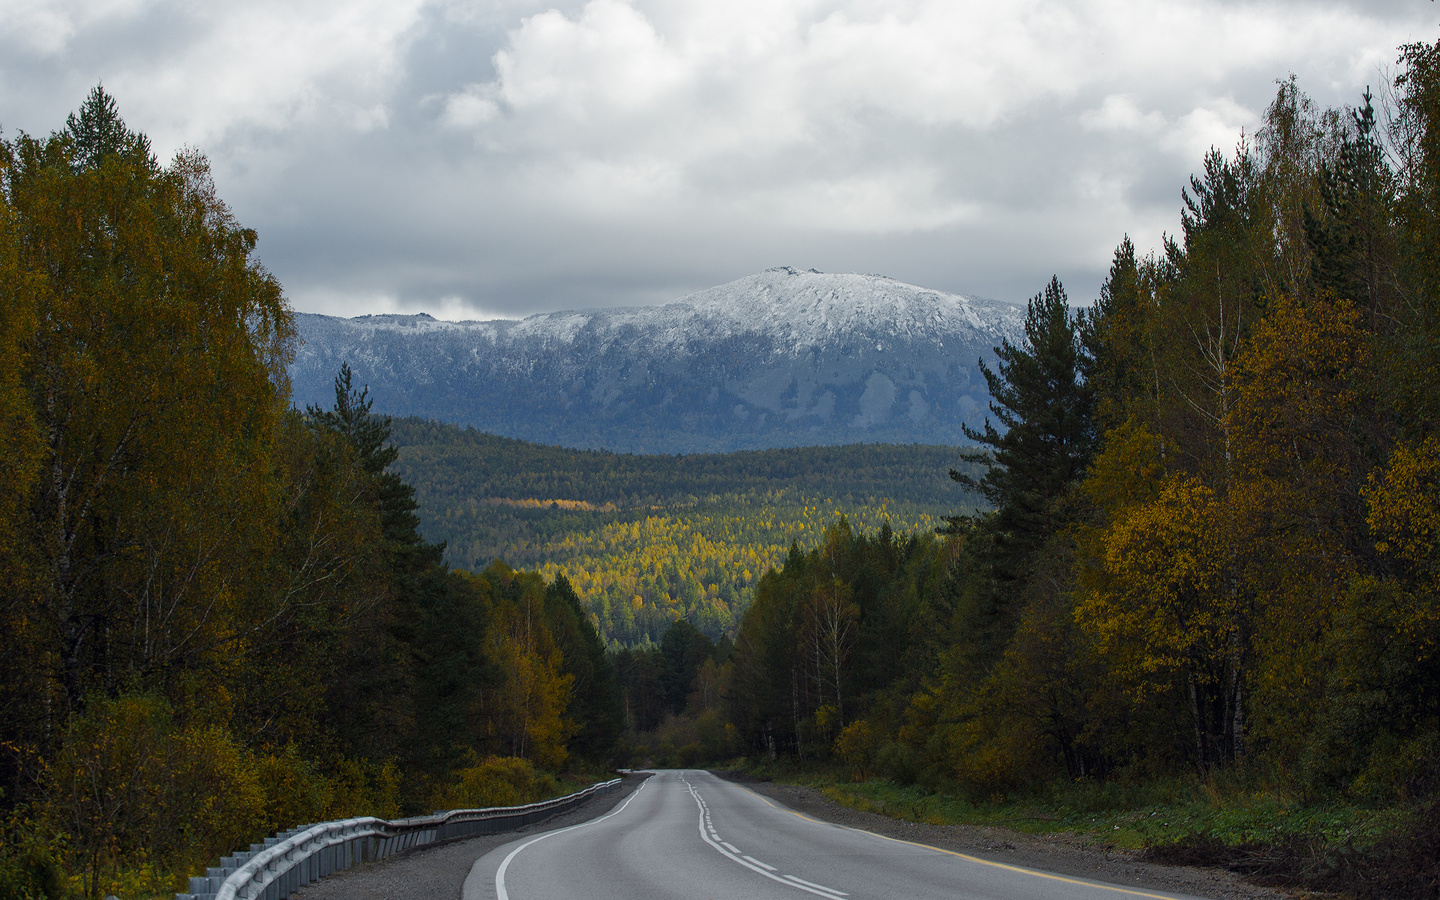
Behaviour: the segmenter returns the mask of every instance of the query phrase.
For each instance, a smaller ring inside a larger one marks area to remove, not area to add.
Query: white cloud
[[[1167,125],[1166,117],[1153,110],[1142,110],[1128,94],[1110,94],[1099,107],[1083,112],[1079,118],[1082,126],[1091,131],[1133,132],[1143,135],[1153,135],[1162,131]]]
[[[1053,269],[1097,282],[1121,233],[1154,240],[1177,220],[1179,189],[1210,146],[1232,150],[1242,128],[1254,129],[1278,79],[1293,71],[1321,104],[1352,103],[1405,41],[1434,38],[1433,6],[1419,2],[1178,0],[1140,4],[1124,0],[489,0],[260,0],[239,4],[146,0],[0,0],[0,120],[10,131],[55,129],[97,79],[116,95],[128,120],[151,135],[162,153],[186,143],[211,153],[224,195],[262,238],[262,252],[299,302],[335,309],[471,309],[489,313],[651,298],[778,263],[881,272],[950,289],[1024,297]]]
[[[656,108],[692,74],[694,68],[667,46],[650,21],[623,0],[592,0],[575,21],[554,10],[531,17],[511,35],[510,47],[494,55],[500,97],[514,110],[543,109],[581,123],[595,115],[639,115]]]
[[[63,52],[74,36],[82,30],[133,15],[145,6],[144,0],[71,0],[67,2],[48,2],[44,0],[9,0],[0,4],[0,38],[14,40],[40,56],[54,56]]]
[[[442,120],[446,125],[459,129],[471,129],[486,124],[496,117],[500,111],[493,85],[472,83],[465,86],[463,90],[444,98]]]
[[[1215,99],[1181,116],[1160,138],[1158,144],[1183,159],[1200,160],[1212,147],[1228,155],[1234,152],[1242,131],[1253,134],[1260,121],[1260,112],[1244,107],[1230,97]]]
[[[393,83],[402,75],[403,56],[422,7],[420,0],[355,0],[297,3],[280,0],[252,0],[242,4],[186,4],[176,3],[132,4],[132,13],[154,23],[159,53],[137,53],[99,74],[110,91],[125,100],[123,113],[146,124],[158,147],[169,150],[182,144],[213,146],[238,130],[278,132],[319,121],[363,133],[387,126],[389,115],[387,104]],[[88,20],[70,36],[72,45],[102,41],[114,17]],[[180,40],[166,37],[165,28],[179,32]]]
[[[1147,141],[1155,151],[1197,160],[1212,145],[1228,149],[1259,114],[1227,93],[1238,70],[1286,74],[1286,56],[1354,68],[1353,40],[1387,26],[1354,9],[1184,3],[1166,4],[1017,2],[769,3],[740,10],[716,0],[680,4],[592,0],[569,14],[552,9],[521,20],[493,57],[494,79],[469,85],[446,99],[445,123],[474,131],[479,146],[522,158],[551,193],[570,196],[579,210],[706,204],[755,209],[800,227],[886,232],[949,226],[973,213],[994,190],[971,179],[933,175],[972,159],[992,177],[1026,180],[998,148],[1013,140],[1015,123],[1071,105],[1099,104],[1077,114],[1080,127],[1106,140]],[[1075,183],[1114,183],[1102,172],[1080,172]],[[917,153],[903,147],[906,135],[929,146]],[[1058,161],[1059,169],[1086,164],[1079,159]]]

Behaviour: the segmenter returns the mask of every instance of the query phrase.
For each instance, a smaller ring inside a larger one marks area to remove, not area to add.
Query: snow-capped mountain
[[[304,342],[290,370],[296,404],[333,403],[333,376],[348,361],[359,383],[368,384],[378,412],[434,418],[535,442],[636,452],[691,452],[859,442],[964,443],[961,423],[982,423],[989,397],[976,360],[992,364],[1000,340],[1022,341],[1024,309],[1011,304],[934,291],[876,275],[832,274],[781,267],[695,293],[663,306],[540,314],[519,321],[443,322],[424,314],[366,316],[350,319],[304,314],[295,317]]]

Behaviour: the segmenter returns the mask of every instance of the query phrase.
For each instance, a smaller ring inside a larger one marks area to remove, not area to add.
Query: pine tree
[[[1370,317],[1369,326],[1374,331],[1388,331],[1394,316],[1396,242],[1390,227],[1395,188],[1376,134],[1377,123],[1371,95],[1367,90],[1361,108],[1351,114],[1354,135],[1344,135],[1335,164],[1321,167],[1319,183],[1323,214],[1305,210],[1305,236],[1311,252],[1312,276],[1315,288],[1353,302]]]
[[[663,667],[661,679],[667,709],[677,714],[683,712],[695,675],[703,661],[712,655],[714,647],[713,642],[685,619],[677,619],[666,631],[660,643],[661,656]]]
[[[995,350],[999,360],[998,373],[981,361],[980,367],[993,399],[989,407],[1004,430],[997,430],[987,416],[983,431],[965,428],[967,436],[992,452],[967,454],[966,459],[988,465],[987,473],[977,480],[951,469],[951,478],[982,493],[995,509],[993,524],[1015,551],[1023,554],[1041,545],[1053,531],[1057,521],[1054,504],[1083,471],[1094,450],[1093,390],[1083,377],[1084,354],[1063,287],[1055,276],[1049,285],[1028,303],[1025,346],[1016,346],[1006,340]],[[953,527],[961,524],[958,517],[950,520]]]
[[[346,439],[355,451],[360,466],[372,480],[373,495],[387,547],[400,570],[439,564],[445,544],[427,544],[418,533],[419,522],[414,488],[388,468],[398,458],[398,450],[390,444],[391,418],[372,413],[373,400],[368,396],[368,385],[357,392],[353,385],[353,373],[347,363],[343,363],[334,383],[335,404],[332,410],[325,411],[314,405],[307,407],[307,414],[317,425]]]

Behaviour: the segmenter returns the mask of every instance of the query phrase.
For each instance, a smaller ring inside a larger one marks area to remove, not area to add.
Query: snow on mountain
[[[419,415],[540,442],[641,452],[692,452],[867,441],[963,443],[961,423],[980,424],[989,401],[976,359],[993,363],[993,346],[1022,338],[1024,309],[1011,304],[934,291],[876,275],[832,274],[781,267],[695,293],[663,306],[547,313],[517,321],[443,322],[426,315],[378,315],[348,319],[302,314],[296,318],[304,344],[290,370],[296,404],[331,404],[333,375],[344,361],[370,389],[378,410],[394,415]]]

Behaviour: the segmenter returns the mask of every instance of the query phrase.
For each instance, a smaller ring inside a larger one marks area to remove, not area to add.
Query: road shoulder
[[[1165,893],[1178,893],[1223,900],[1254,900],[1300,896],[1251,884],[1226,870],[1160,865],[1139,860],[1136,853],[1111,847],[1075,834],[1032,835],[1003,828],[960,825],[930,825],[910,822],[839,805],[812,787],[735,779],[731,773],[716,771],[717,776],[728,779],[805,816],[897,839],[923,844],[1004,864]]]

